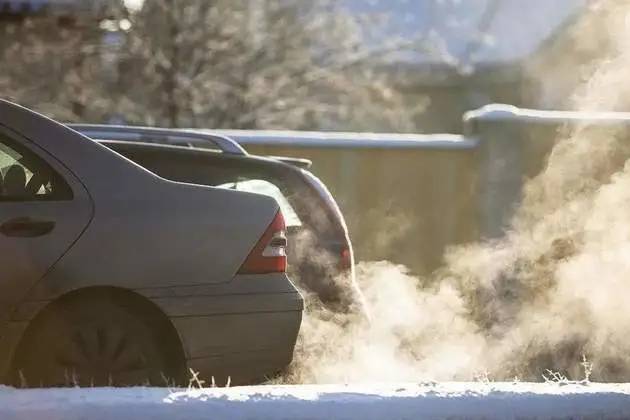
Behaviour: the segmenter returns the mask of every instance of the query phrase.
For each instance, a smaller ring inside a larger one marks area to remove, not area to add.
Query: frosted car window
[[[233,189],[241,191],[256,193],[268,196],[273,198],[278,202],[286,223],[287,227],[298,227],[302,226],[302,223],[294,209],[278,187],[271,183],[265,180],[255,179],[249,179],[240,181],[222,184],[217,186],[219,188]]]

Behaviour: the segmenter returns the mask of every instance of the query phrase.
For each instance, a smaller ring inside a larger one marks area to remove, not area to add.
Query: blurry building
[[[395,80],[401,91],[405,92],[410,106],[422,102],[426,103],[426,109],[417,115],[416,124],[420,132],[461,132],[461,115],[466,111],[491,103],[500,102],[529,107],[559,106],[546,92],[543,99],[540,95],[549,88],[539,83],[549,68],[554,68],[562,48],[569,47],[565,39],[573,24],[583,15],[589,4],[587,0],[469,0],[465,1],[449,0],[414,1],[410,0],[345,0],[348,10],[353,13],[384,16],[386,23],[380,33],[371,33],[368,41],[377,48],[384,42],[397,38],[410,43],[405,47],[384,56],[381,64]]]
[[[569,19],[560,27],[556,30],[555,35],[547,39],[539,49],[538,53],[526,63],[526,72],[535,83],[525,104],[545,109],[576,109],[573,97],[596,70],[602,59],[614,52],[619,45],[628,42],[611,31],[608,27],[613,11],[604,7],[593,6]],[[628,109],[615,109],[619,111],[628,111]]]

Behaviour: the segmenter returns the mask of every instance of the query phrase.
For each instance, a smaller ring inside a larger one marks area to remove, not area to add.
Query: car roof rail
[[[221,135],[185,129],[172,129],[148,127],[116,125],[98,124],[65,124],[70,128],[82,134],[95,140],[108,140],[138,142],[153,143],[171,145],[183,145],[189,147],[193,147],[208,148],[208,143],[211,143],[223,153],[236,155],[246,155],[248,154],[242,146],[228,137]]]

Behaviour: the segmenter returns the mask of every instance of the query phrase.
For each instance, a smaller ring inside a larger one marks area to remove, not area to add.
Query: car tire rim
[[[76,329],[64,339],[56,349],[51,360],[56,365],[54,371],[64,371],[64,385],[106,384],[111,385],[115,384],[136,385],[150,381],[151,364],[149,358],[130,332],[109,325],[92,328],[84,328]]]

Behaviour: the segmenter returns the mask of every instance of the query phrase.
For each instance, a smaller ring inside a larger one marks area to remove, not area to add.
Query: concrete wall
[[[477,236],[476,214],[473,205],[476,186],[476,142],[458,135],[432,135],[416,136],[392,135],[256,132],[219,131],[239,141],[250,153],[257,154],[308,158],[313,161],[312,171],[327,185],[338,202],[347,220],[358,260],[388,260],[407,265],[417,273],[426,273],[439,265],[444,250],[448,245],[469,241]]]

